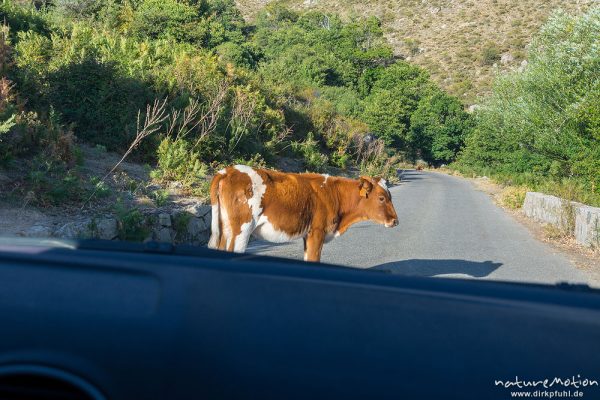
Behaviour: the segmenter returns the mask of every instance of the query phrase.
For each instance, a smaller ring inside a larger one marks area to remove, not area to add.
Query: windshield
[[[358,3],[339,8],[332,1],[271,3],[242,1],[13,1],[1,3],[0,70],[0,236],[11,237],[161,242],[327,263],[410,276],[477,279],[554,284],[565,282],[600,286],[600,89],[597,72],[600,59],[600,8],[592,2],[540,2],[531,10],[494,3],[488,9],[431,6],[426,2],[378,2],[371,10]]]

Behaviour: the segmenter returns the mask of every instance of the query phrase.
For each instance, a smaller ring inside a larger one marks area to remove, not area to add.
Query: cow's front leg
[[[306,261],[310,261],[319,262],[324,241],[325,234],[323,229],[311,229],[307,236],[304,239],[305,246],[304,259]]]

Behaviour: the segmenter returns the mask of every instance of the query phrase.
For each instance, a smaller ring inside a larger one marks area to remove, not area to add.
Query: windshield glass
[[[0,236],[48,239],[94,239],[141,242],[153,241],[326,263],[410,276],[484,279],[551,284],[566,282],[600,286],[600,61],[600,8],[591,1],[572,2],[548,1],[535,5],[535,11],[495,3],[488,8],[446,8],[411,2],[378,2],[371,10],[358,3],[342,8],[329,1],[280,3],[219,1],[12,1],[0,3],[2,30],[0,42]]]

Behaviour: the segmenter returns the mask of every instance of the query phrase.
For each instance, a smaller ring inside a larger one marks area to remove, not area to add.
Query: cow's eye
[[[385,197],[384,196],[380,196],[379,199],[379,201],[383,203],[385,201]]]

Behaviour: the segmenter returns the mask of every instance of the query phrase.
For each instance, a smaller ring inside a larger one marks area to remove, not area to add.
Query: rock
[[[528,65],[528,61],[526,60],[522,60],[519,67],[517,68],[518,72],[523,72],[527,66]]]
[[[205,231],[210,230],[210,225],[206,223],[204,219],[202,218],[198,218],[195,217],[191,218],[188,224],[187,230],[189,235],[193,237],[197,236]]]
[[[187,230],[188,236],[192,243],[192,244],[196,245],[207,244],[210,234],[210,217],[204,218],[199,218],[194,217],[189,220]]]
[[[160,226],[167,227],[171,227],[171,217],[169,214],[165,213],[162,213],[158,215],[158,221]]]
[[[468,112],[471,113],[472,113],[481,108],[479,105],[473,104],[468,107]]]
[[[503,53],[501,57],[500,62],[504,65],[508,64],[514,61],[514,57],[509,53]]]
[[[185,211],[189,213],[195,217],[204,217],[211,213],[212,208],[210,205],[202,204],[194,204],[185,208]]]
[[[29,237],[41,238],[45,238],[50,237],[52,232],[50,227],[39,225],[34,225],[28,229],[24,232],[24,236]]]
[[[170,228],[168,228],[164,227],[164,228],[159,229],[157,233],[156,234],[157,240],[161,242],[172,242],[172,232]]]
[[[118,229],[117,220],[113,218],[102,218],[96,221],[96,230],[95,234],[99,239],[112,240],[116,238],[118,234]]]
[[[91,225],[91,220],[85,220],[83,221],[78,221],[70,222],[59,227],[53,232],[52,236],[60,238],[69,239],[75,239],[88,238],[92,236],[92,233],[90,229]]]

